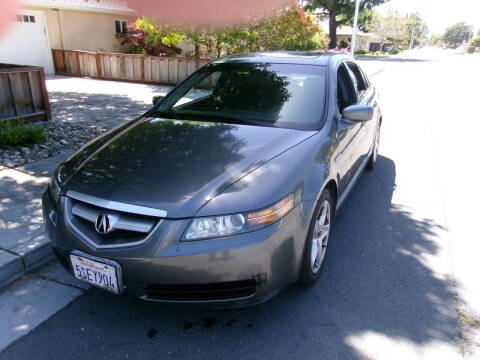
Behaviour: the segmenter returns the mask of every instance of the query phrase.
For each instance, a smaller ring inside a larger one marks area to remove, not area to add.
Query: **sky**
[[[397,10],[402,14],[418,11],[428,26],[430,33],[443,34],[445,30],[448,26],[460,21],[463,21],[474,26],[475,33],[480,29],[480,0],[400,0],[391,0],[376,9],[383,15],[388,14],[389,10]]]

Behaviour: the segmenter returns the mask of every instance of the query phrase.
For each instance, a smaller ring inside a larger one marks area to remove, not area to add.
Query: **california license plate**
[[[92,285],[106,290],[115,294],[119,294],[123,289],[120,288],[119,280],[121,277],[121,269],[118,264],[111,260],[97,258],[94,259],[71,253],[70,258],[74,275],[77,279],[88,283]]]

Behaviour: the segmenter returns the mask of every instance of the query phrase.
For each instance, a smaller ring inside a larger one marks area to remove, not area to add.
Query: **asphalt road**
[[[473,252],[479,248],[474,243],[476,210],[470,200],[479,193],[472,187],[478,179],[477,141],[479,112],[475,107],[478,95],[480,57],[424,50],[406,54],[404,59],[365,62],[365,67],[383,69],[372,79],[381,90],[384,115],[380,153],[376,169],[363,173],[356,187],[336,219],[324,269],[318,282],[311,289],[293,285],[269,302],[252,308],[222,311],[147,303],[125,297],[115,297],[94,288],[0,353],[0,359],[160,358],[171,359],[223,358],[234,359],[262,358],[309,359],[451,359],[474,356],[475,343],[472,339],[478,312],[475,306],[477,280],[470,275],[478,268]]]

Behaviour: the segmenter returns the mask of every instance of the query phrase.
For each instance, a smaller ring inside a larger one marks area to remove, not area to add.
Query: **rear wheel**
[[[367,165],[367,169],[371,170],[374,169],[377,160],[378,154],[379,145],[380,137],[380,122],[377,126],[374,140],[372,153],[368,161]]]
[[[304,252],[301,274],[299,280],[304,285],[309,285],[315,282],[319,275],[323,265],[327,249],[333,217],[333,203],[331,194],[329,190],[325,189],[322,193],[316,207],[310,227]]]

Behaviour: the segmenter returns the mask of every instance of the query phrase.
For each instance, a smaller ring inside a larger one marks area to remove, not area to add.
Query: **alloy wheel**
[[[325,200],[322,204],[316,221],[314,231],[311,250],[311,268],[313,273],[316,274],[319,270],[324,260],[325,255],[327,248],[329,236],[331,221],[331,212],[329,200]]]
[[[375,137],[374,147],[373,152],[373,162],[375,162],[377,158],[378,154],[380,137],[380,126],[377,126]]]

